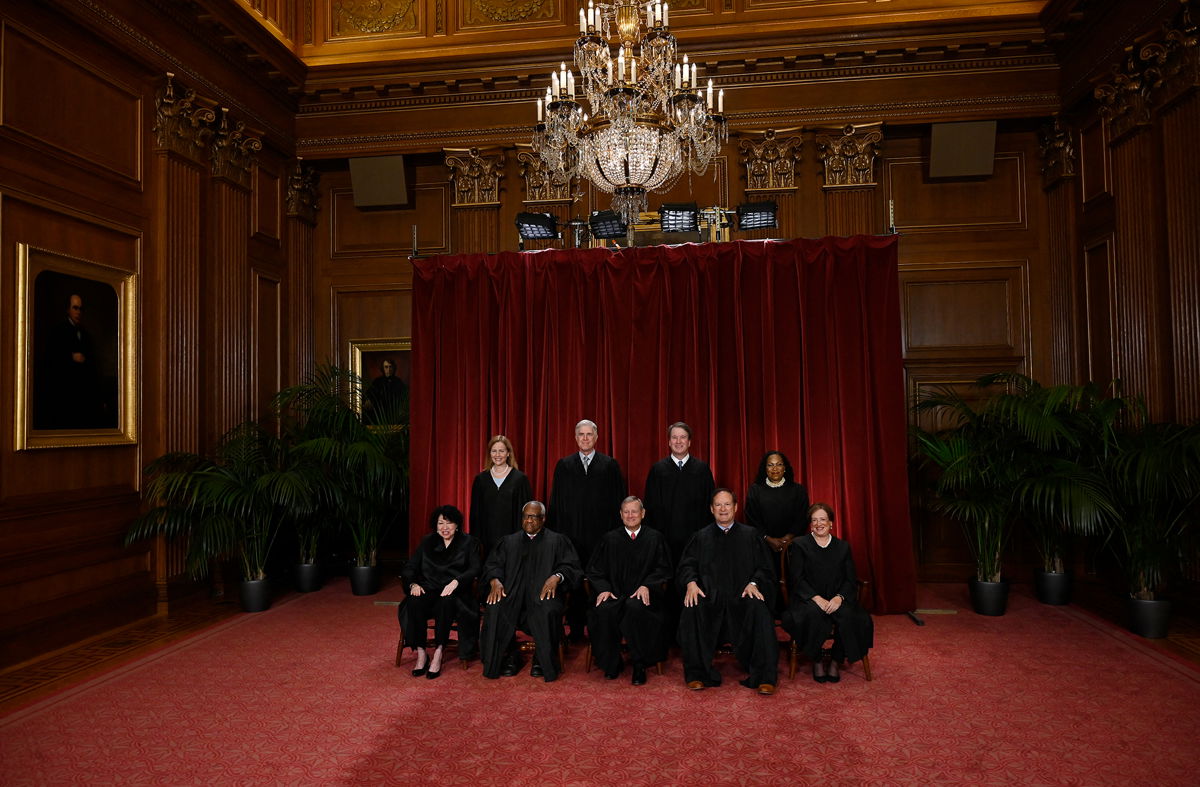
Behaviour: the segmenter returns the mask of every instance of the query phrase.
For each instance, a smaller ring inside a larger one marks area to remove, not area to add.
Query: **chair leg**
[[[794,679],[797,670],[798,652],[798,646],[794,639],[789,644],[789,680]]]
[[[663,664],[662,660],[656,663],[657,674],[661,677],[664,673]]]
[[[872,675],[869,658],[870,655],[864,654],[861,662],[863,666],[865,679],[868,681],[872,681]]]
[[[586,646],[585,657],[585,672],[590,673],[593,665],[592,654],[592,647],[590,639]]]
[[[403,633],[401,629],[400,635],[397,642],[395,660],[395,666],[397,667],[401,666],[401,664],[403,653],[403,644],[404,640]]]

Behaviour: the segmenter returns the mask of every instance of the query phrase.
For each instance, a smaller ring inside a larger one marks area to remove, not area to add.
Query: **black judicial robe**
[[[485,604],[481,646],[485,677],[494,678],[499,676],[503,660],[518,626],[525,628],[535,640],[537,657],[547,680],[556,679],[562,666],[556,663],[555,657],[561,636],[564,594],[581,583],[583,573],[574,547],[568,537],[544,528],[532,539],[521,530],[500,539],[486,561],[482,577],[488,587],[493,579],[498,579],[504,587],[506,596],[495,604]],[[545,581],[557,572],[563,575],[554,598],[543,600],[538,598]]]
[[[777,682],[778,646],[774,630],[774,574],[770,554],[760,532],[755,528],[735,521],[727,533],[713,522],[696,532],[685,548],[676,573],[678,589],[685,594],[688,582],[695,581],[706,595],[696,607],[682,607],[677,637],[683,651],[685,682],[700,681],[712,686],[720,685],[721,675],[711,665],[716,649],[724,642],[732,642],[736,657],[749,672],[748,685]],[[740,596],[750,581],[755,582],[765,601]]]
[[[748,491],[745,511],[748,524],[759,529],[764,535],[779,538],[791,533],[798,535],[808,532],[808,516],[809,498],[805,485],[789,481],[779,488],[772,488],[761,482],[753,484]]]
[[[588,609],[588,627],[595,663],[606,672],[614,672],[621,665],[620,642],[624,636],[634,665],[649,666],[665,659],[666,647],[664,632],[663,586],[671,581],[672,571],[666,539],[658,530],[642,525],[635,541],[623,526],[605,533],[593,553],[585,573],[596,595],[609,591],[616,596],[597,607],[592,599]],[[650,590],[650,606],[630,596],[643,584]]]
[[[475,476],[471,494],[470,533],[481,541],[488,554],[503,536],[520,530],[520,520],[522,507],[534,498],[528,475],[516,469],[512,469],[499,486],[495,484],[488,469]]]
[[[620,505],[627,493],[626,484],[618,464],[613,458],[596,451],[586,474],[578,452],[558,460],[555,470],[548,514],[548,526],[569,537],[583,560],[587,561],[593,547],[603,534],[619,522]]]
[[[406,591],[415,582],[424,592],[419,596],[408,595],[398,608],[398,616],[407,647],[425,647],[427,640],[426,622],[432,617],[435,621],[435,644],[444,645],[448,642],[451,625],[456,619],[459,624],[460,654],[468,654],[474,650],[479,628],[478,605],[472,595],[473,582],[481,570],[482,560],[478,543],[470,534],[457,532],[448,547],[436,532],[424,537],[401,573]],[[458,580],[458,586],[453,594],[443,598],[440,591],[453,580]]]
[[[835,537],[822,549],[810,535],[798,538],[789,546],[788,569],[791,592],[788,609],[782,616],[782,623],[811,661],[819,657],[822,645],[829,635],[831,624],[836,621],[838,628],[832,655],[839,660],[843,657],[852,662],[859,661],[873,645],[873,623],[868,612],[858,604],[857,577],[849,543]],[[838,594],[843,596],[842,606],[833,615],[828,615],[811,600],[816,594],[828,599]]]
[[[699,525],[711,519],[710,504],[715,485],[709,465],[691,455],[681,471],[673,457],[669,456],[653,464],[646,479],[644,502],[647,514],[646,523],[663,533],[667,540],[673,560],[677,562],[686,544]]]

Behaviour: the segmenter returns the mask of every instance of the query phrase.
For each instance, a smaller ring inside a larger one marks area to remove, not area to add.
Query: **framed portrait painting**
[[[16,361],[16,450],[43,448],[130,444],[137,441],[136,328],[136,273],[18,243]]]
[[[362,380],[363,389],[361,397],[356,398],[365,420],[370,423],[381,424],[407,423],[409,386],[411,382],[411,338],[386,338],[376,339],[350,340],[348,366],[352,372]]]

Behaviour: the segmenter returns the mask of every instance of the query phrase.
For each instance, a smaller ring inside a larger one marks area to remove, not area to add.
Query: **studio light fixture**
[[[697,204],[693,203],[664,203],[660,209],[660,216],[661,228],[663,232],[699,232],[699,226],[698,222],[699,212]]]
[[[738,225],[740,230],[752,230],[778,227],[777,215],[778,207],[776,201],[763,201],[765,202],[747,203],[742,204],[737,207]]]
[[[579,12],[579,35],[574,48],[574,72],[564,63],[551,76],[545,97],[538,100],[533,146],[552,178],[562,183],[581,176],[613,197],[613,208],[628,225],[636,222],[639,212],[648,209],[647,193],[668,190],[683,172],[704,173],[728,135],[723,110],[723,89],[714,93],[712,80],[701,90],[697,66],[685,56],[677,63],[677,41],[669,30],[669,4],[662,2],[633,2],[626,0],[598,4],[591,0]]]
[[[589,220],[590,233],[594,238],[603,240],[627,237],[628,225],[619,213],[613,210],[593,212]]]

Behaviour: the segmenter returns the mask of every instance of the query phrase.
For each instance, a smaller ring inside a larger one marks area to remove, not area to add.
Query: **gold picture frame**
[[[348,367],[363,383],[364,394],[369,390],[380,365],[385,358],[392,360],[396,365],[396,375],[404,382],[406,387],[411,387],[411,337],[357,339],[348,341]],[[363,397],[355,397],[356,408],[362,413]]]
[[[15,450],[137,444],[138,437],[137,334],[137,273],[21,243],[17,247]]]

